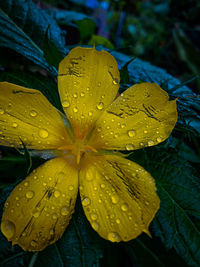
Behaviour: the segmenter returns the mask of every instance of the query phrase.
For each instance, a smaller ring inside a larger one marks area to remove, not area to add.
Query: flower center
[[[64,146],[58,148],[58,150],[60,150],[67,154],[70,153],[75,156],[76,160],[76,162],[78,165],[82,156],[85,152],[97,152],[97,150],[91,146],[88,145],[84,143],[84,139],[80,139],[78,137],[72,145],[68,145]]]

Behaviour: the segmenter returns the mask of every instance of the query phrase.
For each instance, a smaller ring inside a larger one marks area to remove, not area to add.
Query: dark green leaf
[[[49,24],[50,24],[50,31],[52,34],[53,42],[59,47],[64,47],[64,41],[60,29],[56,24],[52,17],[51,17],[41,10],[38,10],[36,6],[30,1],[20,0],[13,1],[6,0],[0,2],[0,47],[6,47],[12,49],[21,54],[30,60],[44,68],[54,75],[56,75],[55,69],[50,66],[45,59],[42,50],[45,33]]]

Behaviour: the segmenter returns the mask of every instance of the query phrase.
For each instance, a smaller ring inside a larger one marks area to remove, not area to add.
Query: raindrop
[[[26,187],[30,184],[27,182],[25,182],[24,185]]]
[[[109,241],[114,242],[119,242],[121,240],[119,234],[115,232],[111,232],[107,234],[109,235],[107,237]]]
[[[37,209],[33,210],[33,214],[32,212],[34,218],[38,218],[40,214],[40,211]]]
[[[53,219],[57,219],[57,214],[55,212],[52,216]]]
[[[30,244],[31,244],[32,247],[36,247],[37,246],[37,242],[34,240],[32,240]]]
[[[71,184],[69,187],[70,192],[71,191],[75,190],[74,189],[74,188]]]
[[[74,93],[73,97],[74,95],[74,98],[76,98],[78,97],[77,93]]]
[[[94,176],[92,175],[90,174],[92,173],[87,173],[86,176],[86,180],[89,181],[93,180]]]
[[[30,116],[35,117],[37,116],[37,112],[35,110],[31,110],[30,112]]]
[[[65,99],[62,103],[62,106],[65,108],[69,107],[70,105],[68,101],[66,100]]]
[[[82,91],[80,95],[82,96],[80,97],[82,97],[86,96],[85,95],[84,91],[83,93]]]
[[[127,125],[125,124],[123,124],[122,123],[121,128],[123,128]]]
[[[42,138],[47,138],[49,135],[48,131],[44,129],[40,129],[39,132],[39,136]]]
[[[84,207],[89,205],[91,201],[90,200],[90,199],[86,197],[86,199],[85,197],[82,201],[82,204]]]
[[[15,129],[18,125],[15,121],[12,125]]]
[[[103,190],[105,188],[105,184],[102,184],[100,185]]]
[[[128,209],[128,203],[127,205],[126,203],[121,206],[122,211],[127,211]]]
[[[74,107],[73,110],[76,114],[78,112],[78,108],[76,107]]]
[[[34,196],[34,192],[33,191],[29,191],[26,193],[26,197],[29,199],[33,198]]]
[[[127,151],[132,150],[134,149],[134,148],[132,144],[127,144],[126,146],[126,150],[129,150]]]
[[[153,146],[154,145],[154,141],[153,140],[149,140],[151,141],[148,141],[148,146]]]
[[[117,204],[119,200],[119,197],[117,195],[113,195],[112,197],[111,195],[111,200],[113,204]]]
[[[144,145],[144,143],[142,142],[139,144],[142,148]]]
[[[93,115],[93,112],[91,111],[89,111],[88,115],[91,116]]]
[[[104,103],[103,102],[99,102],[97,105],[97,109],[100,110],[102,110],[104,106]]]
[[[113,82],[114,86],[115,85],[119,84],[117,83],[117,79],[114,79]]]
[[[15,197],[16,200],[19,200],[19,197]]]
[[[0,115],[3,115],[4,113],[4,111],[1,107],[0,109]]]
[[[61,208],[61,215],[65,216],[69,214],[69,210],[67,206],[65,206]]]
[[[119,224],[120,224],[121,220],[120,222],[120,219],[116,219],[116,223]]]
[[[15,234],[16,229],[15,228],[15,224],[8,220],[4,220],[6,221],[2,221],[1,226],[1,230],[2,232],[6,237],[9,241]]]
[[[98,217],[97,214],[93,213],[92,215],[91,213],[91,219],[95,221],[97,218]]]
[[[160,137],[158,137],[157,140],[157,142],[162,142],[162,138]]]
[[[57,198],[60,196],[60,191],[56,190],[55,192],[54,190],[54,197]]]
[[[101,82],[98,82],[98,86],[100,87],[101,86]]]
[[[147,134],[149,132],[146,130],[144,130],[144,133]]]
[[[58,183],[62,182],[65,177],[65,173],[64,172],[60,172],[57,174],[58,182]]]
[[[94,228],[93,229],[97,231],[99,228],[99,224],[96,222],[94,222],[90,225]]]
[[[136,135],[136,131],[134,130],[129,130],[128,133],[129,138],[130,137],[134,137]]]

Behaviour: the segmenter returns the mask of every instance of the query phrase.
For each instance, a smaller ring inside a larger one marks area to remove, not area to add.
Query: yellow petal
[[[108,156],[94,156],[90,158],[86,158],[82,164],[82,168],[80,172],[80,194],[84,211],[94,230],[97,231],[100,236],[113,242],[126,241],[133,239],[143,232],[149,234],[148,229],[150,223],[154,217],[160,205],[160,201],[156,193],[156,188],[154,180],[148,172],[144,170],[141,166],[126,159],[116,156],[106,155]]]
[[[90,145],[96,148],[106,149],[127,150],[133,150],[148,146],[156,145],[168,138],[176,123],[177,117],[176,100],[170,101],[167,93],[154,83],[143,83],[141,84],[137,84],[129,88],[110,105],[96,123],[96,127],[89,142]]]
[[[67,226],[73,212],[78,188],[78,177],[77,170],[73,168],[67,163],[66,159],[60,158],[56,158],[47,162],[34,171],[12,191],[5,204],[1,225],[1,231],[13,245],[17,244],[23,248],[23,250],[34,251],[38,251],[42,250],[48,245],[53,243],[61,237]]]
[[[102,50],[101,52],[96,51],[95,48],[84,48],[78,47],[73,49],[59,65],[58,84],[59,91],[62,105],[67,116],[70,121],[76,136],[81,137],[85,136],[86,132],[93,126],[94,122],[111,102],[114,100],[118,90],[120,77],[116,60],[107,52]]]
[[[70,141],[63,122],[59,113],[49,102],[39,90],[29,89],[6,82],[1,82],[0,85],[0,145],[9,146],[22,147],[22,140],[28,148],[41,149],[53,149],[61,146],[65,143],[69,143]]]

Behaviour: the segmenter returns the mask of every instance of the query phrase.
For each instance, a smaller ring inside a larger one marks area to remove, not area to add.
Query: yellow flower
[[[38,251],[53,243],[61,237],[67,226],[73,212],[79,187],[82,204],[86,216],[94,230],[102,237],[113,242],[126,241],[133,239],[143,232],[149,234],[148,227],[159,208],[160,202],[156,192],[156,188],[154,180],[149,173],[137,164],[124,158],[104,150],[133,150],[148,146],[155,145],[165,140],[170,134],[177,120],[176,101],[170,101],[167,93],[154,83],[145,83],[134,85],[128,89],[115,100],[119,87],[120,77],[116,61],[108,52],[103,51],[99,52],[92,48],[78,48],[73,49],[59,65],[58,86],[62,106],[71,126],[71,130],[63,123],[63,115],[53,107],[39,91],[33,89],[29,89],[6,82],[0,83],[0,145],[22,148],[22,140],[29,149],[46,150],[51,150],[55,151],[55,157],[45,163],[35,170],[24,180],[16,186],[6,201],[1,224],[1,231],[12,244],[17,244],[25,250]]]

